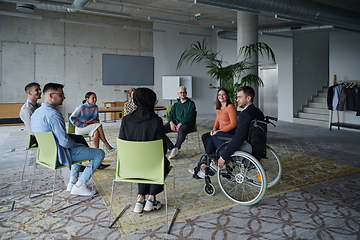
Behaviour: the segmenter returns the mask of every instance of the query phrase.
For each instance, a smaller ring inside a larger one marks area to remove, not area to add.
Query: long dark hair
[[[85,101],[84,99],[82,103],[84,104],[85,103],[87,98],[88,98],[92,95],[94,94],[95,96],[97,95],[93,92],[87,92],[85,95]]]
[[[228,91],[224,88],[219,88],[216,95],[216,110],[222,109],[221,108],[221,103],[218,99],[218,95],[220,91],[224,91],[226,95],[227,99],[226,100],[226,106],[227,106],[232,103],[230,99]]]

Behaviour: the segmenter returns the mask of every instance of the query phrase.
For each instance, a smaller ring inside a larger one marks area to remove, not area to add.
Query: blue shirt
[[[75,110],[71,115],[69,119],[73,124],[75,126],[79,128],[84,128],[85,123],[93,119],[98,119],[98,106],[96,105],[91,105],[87,102],[75,109]]]
[[[71,140],[66,132],[65,123],[64,119],[60,112],[52,105],[47,103],[43,103],[41,107],[34,112],[31,117],[31,125],[32,131],[36,133],[51,132],[53,133],[58,149],[58,160],[60,164],[67,165],[71,165],[72,161],[71,156],[70,149],[75,147],[78,145],[72,140]]]

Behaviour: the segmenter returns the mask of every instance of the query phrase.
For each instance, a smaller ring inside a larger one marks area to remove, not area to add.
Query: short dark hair
[[[43,91],[44,95],[47,91],[51,90],[56,91],[60,88],[61,89],[63,89],[64,85],[56,83],[48,83],[44,86]]]
[[[238,92],[243,91],[246,96],[250,96],[251,98],[251,100],[252,102],[255,96],[255,92],[253,88],[249,86],[241,86],[243,87],[239,87],[237,91]]]
[[[85,103],[87,98],[88,98],[92,95],[96,95],[95,96],[97,95],[93,92],[88,92],[85,94],[85,98],[82,103],[84,104]]]
[[[232,103],[230,98],[229,95],[228,91],[224,88],[219,88],[217,92],[216,99],[216,110],[219,110],[221,108],[221,104],[219,100],[218,99],[218,95],[220,91],[224,91],[227,97],[227,98],[226,102],[227,100],[226,106],[227,106]]]
[[[40,84],[39,84],[35,82],[32,82],[28,84],[25,86],[25,92],[28,93],[26,92],[30,91],[30,89],[34,86],[40,87]]]

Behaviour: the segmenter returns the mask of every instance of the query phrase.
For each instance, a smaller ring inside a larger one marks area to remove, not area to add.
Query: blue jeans
[[[100,165],[104,158],[105,154],[103,150],[101,149],[85,147],[86,146],[79,146],[74,148],[70,149],[73,163],[74,162],[86,159],[91,159],[93,171],[95,171]],[[85,169],[81,176],[78,180],[79,181],[83,183],[87,183],[90,179],[92,175],[90,161],[88,165]],[[71,168],[71,172],[70,176],[78,178],[79,174],[79,168],[80,168],[79,164],[74,164]]]

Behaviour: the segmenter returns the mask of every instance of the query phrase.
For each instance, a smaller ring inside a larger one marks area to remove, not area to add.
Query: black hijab
[[[157,115],[154,111],[154,107],[157,97],[156,98],[156,93],[152,90],[148,88],[138,88],[134,91],[133,96],[133,100],[135,104],[137,107],[137,109],[129,115],[128,120],[134,122],[140,122],[151,119],[155,117],[157,117]]]

